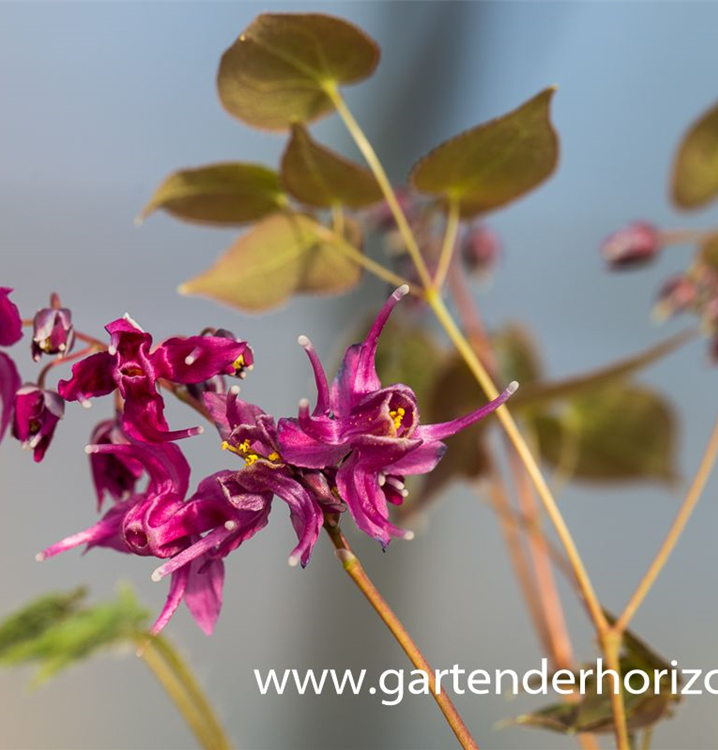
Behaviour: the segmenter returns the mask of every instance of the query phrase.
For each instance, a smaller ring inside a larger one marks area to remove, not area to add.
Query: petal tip
[[[519,382],[515,380],[510,382],[506,388],[506,392],[508,396],[512,395],[518,390],[519,386]]]
[[[303,335],[298,336],[297,341],[298,345],[305,349],[308,349],[312,347],[312,344],[310,340],[306,335],[302,334]]]
[[[397,301],[401,299],[409,293],[410,289],[409,284],[404,284],[396,289],[393,296],[397,299]]]

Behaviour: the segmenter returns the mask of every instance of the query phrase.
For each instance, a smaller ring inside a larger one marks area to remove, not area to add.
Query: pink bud
[[[635,222],[609,236],[603,243],[601,247],[601,253],[612,268],[621,268],[648,263],[655,258],[661,246],[659,232],[656,227],[645,222]]]
[[[677,276],[671,278],[663,284],[658,294],[655,311],[658,316],[662,318],[669,317],[677,313],[682,312],[690,308],[697,301],[697,289],[693,282],[684,276]]]
[[[485,225],[479,224],[472,227],[466,235],[461,245],[461,252],[463,260],[469,271],[481,274],[491,272],[494,268],[501,254],[501,245],[497,234]]]

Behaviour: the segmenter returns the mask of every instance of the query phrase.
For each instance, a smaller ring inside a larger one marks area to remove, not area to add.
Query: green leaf
[[[546,405],[555,401],[581,395],[612,384],[633,374],[661,359],[696,337],[698,331],[688,330],[675,335],[640,353],[599,369],[583,374],[563,379],[534,382],[535,377],[525,383],[516,373],[512,379],[517,379],[522,386],[511,399],[511,409],[515,410]]]
[[[343,205],[353,209],[364,207],[382,200],[383,194],[373,175],[366,169],[325,148],[312,139],[304,126],[296,124],[292,128],[292,136],[283,156],[281,169],[283,182],[289,192],[297,199],[306,204],[321,208],[329,208],[335,205]]]
[[[0,662],[14,649],[41,636],[44,632],[53,627],[63,620],[69,617],[78,610],[87,595],[87,590],[83,587],[64,593],[52,593],[40,597],[0,622]]]
[[[229,113],[252,126],[280,131],[297,122],[310,122],[332,111],[335,107],[326,91],[338,85],[357,83],[372,74],[378,63],[380,52],[378,45],[360,29],[342,19],[320,14],[263,14],[258,16],[223,55],[218,72],[218,91],[222,103]]]
[[[497,357],[503,383],[508,383],[514,380],[518,381],[521,387],[520,391],[539,380],[542,376],[542,367],[537,347],[530,333],[524,328],[517,324],[510,324],[493,336],[491,340]]]
[[[236,241],[224,255],[208,270],[182,285],[179,290],[182,294],[197,295],[247,311],[258,312],[275,308],[297,293],[337,293],[345,291],[356,285],[361,277],[361,267],[343,253],[333,233],[304,214],[283,213],[271,216],[258,223]]]
[[[35,622],[42,622],[42,627],[36,627],[31,636],[20,639],[15,638],[13,644],[3,650],[0,660],[0,665],[10,667],[28,663],[38,663],[38,669],[32,684],[37,686],[67,667],[90,656],[103,649],[123,643],[134,643],[146,624],[148,613],[140,606],[131,590],[123,587],[115,600],[90,607],[79,607],[79,600],[86,593],[72,592],[66,595],[53,595],[39,600],[5,621],[3,627],[19,618],[29,618]],[[57,612],[62,611],[61,615],[49,619],[46,615],[36,618],[39,611],[48,611],[48,605]]]
[[[647,388],[634,385],[623,385],[600,390],[572,401],[568,409],[558,416],[546,414],[536,415],[532,422],[536,432],[541,456],[552,466],[566,470],[578,479],[605,482],[635,480],[650,480],[673,482],[676,478],[676,420],[673,410],[659,394]]]
[[[516,200],[548,178],[555,169],[558,161],[558,139],[550,121],[549,107],[555,88],[548,88],[509,114],[467,131],[438,146],[416,164],[410,176],[410,182],[418,191],[443,198],[446,203],[457,202],[463,217],[472,217]]]
[[[718,102],[713,107],[703,114],[690,128],[680,144],[674,164],[672,182],[672,199],[679,208],[689,209],[701,207],[713,200],[718,194]]]
[[[175,172],[164,180],[138,218],[142,220],[156,210],[163,209],[178,218],[195,223],[219,225],[238,225],[260,219],[287,205],[277,172],[260,165],[234,162],[211,165]]]

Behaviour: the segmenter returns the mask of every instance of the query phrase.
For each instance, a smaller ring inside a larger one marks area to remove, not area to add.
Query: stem
[[[622,676],[619,656],[622,640],[622,634],[614,629],[601,633],[600,642],[608,669],[615,671],[618,676],[617,690],[611,689],[611,702],[613,711],[615,736],[618,750],[631,750],[631,745],[627,729],[627,723],[622,686]]]
[[[232,746],[204,693],[188,667],[175,648],[164,637],[156,636],[148,641],[146,634],[138,634],[136,641],[141,650],[140,656],[162,686],[179,711],[201,746],[207,750],[231,750]]]
[[[616,622],[614,629],[620,633],[624,631],[647,595],[675,547],[680,536],[697,504],[718,455],[718,419],[715,424],[699,467],[682,505],[677,514],[670,529],[652,563],[630,599],[623,612]]]
[[[653,731],[653,727],[649,727],[644,730],[641,743],[641,750],[650,750],[652,739]]]
[[[442,289],[452,262],[459,228],[460,212],[458,202],[454,200],[449,203],[449,207],[446,224],[445,232],[436,272],[433,283],[437,289]]]
[[[414,666],[426,674],[432,694],[439,707],[464,750],[480,750],[449,697],[436,684],[434,672],[421,652],[398,618],[383,598],[369,578],[358,559],[353,553],[346,540],[338,527],[326,524],[325,528],[336,550],[337,555],[347,573],[371,604],[391,632]]]
[[[688,245],[701,242],[715,232],[708,230],[684,229],[676,229],[674,230],[667,230],[659,232],[659,239],[661,246],[676,245]]]
[[[608,623],[599,602],[572,537],[549,488],[529,448],[505,404],[497,409],[496,414],[515,449],[524,465],[563,546],[590,615],[599,633],[608,631]],[[426,298],[440,323],[488,397],[492,399],[497,397],[499,393],[490,376],[459,329],[438,293],[432,288],[426,291]]]
[[[333,83],[329,83],[324,88],[325,92],[332,102],[367,163],[370,167],[385,197],[387,203],[393,215],[408,252],[413,260],[422,283],[426,287],[430,287],[432,283],[431,275],[407,220],[385,171],[372,146],[368,140],[346,104],[341,94]]]
[[[394,286],[408,285],[415,295],[417,289],[413,289],[410,281],[392,271],[381,264],[373,260],[351,244],[345,238],[328,228],[318,224],[315,229],[318,236],[333,244],[339,251],[371,273]]]
[[[70,355],[63,357],[59,357],[49,362],[40,372],[38,377],[37,384],[40,389],[44,389],[46,379],[51,370],[56,367],[74,361],[91,353],[96,348],[93,346],[89,346]]]

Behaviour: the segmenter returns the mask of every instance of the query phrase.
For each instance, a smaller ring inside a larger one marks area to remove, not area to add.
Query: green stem
[[[138,634],[135,640],[140,650],[140,656],[162,686],[195,736],[201,747],[207,750],[231,750],[232,746],[204,693],[187,665],[170,642],[160,635],[148,640],[147,634]]]
[[[460,221],[460,215],[459,204],[455,201],[450,201],[449,206],[445,232],[436,273],[434,278],[433,285],[438,289],[442,289],[454,256],[454,249],[458,233]]]
[[[432,695],[464,750],[480,750],[447,694],[437,687],[433,670],[403,625],[376,588],[364,570],[359,560],[352,551],[338,526],[332,526],[327,522],[325,528],[336,550],[337,555],[347,573],[367,599],[388,628],[415,667],[426,674]]]

